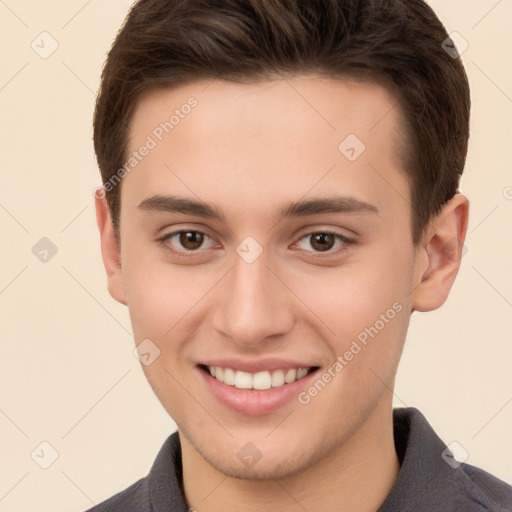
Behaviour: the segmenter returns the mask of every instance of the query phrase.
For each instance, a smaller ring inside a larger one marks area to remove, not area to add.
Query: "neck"
[[[345,512],[375,512],[385,500],[395,481],[400,468],[394,445],[392,411],[391,403],[386,401],[377,407],[358,430],[340,446],[320,462],[297,474],[277,480],[244,480],[228,477],[215,469],[203,458],[180,432],[183,466],[183,485],[187,502],[192,510],[196,509],[201,512],[238,512],[242,503],[244,511],[253,512],[272,509],[287,512],[337,510]]]

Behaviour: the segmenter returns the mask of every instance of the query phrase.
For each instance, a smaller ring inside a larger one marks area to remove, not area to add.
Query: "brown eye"
[[[325,255],[334,255],[343,251],[348,248],[348,246],[355,243],[355,240],[351,239],[340,233],[325,231],[320,231],[318,232],[311,232],[300,239],[296,244],[299,248],[311,253],[329,253]]]
[[[182,247],[188,250],[195,250],[201,247],[204,241],[204,234],[196,231],[184,231],[179,234],[179,241]]]
[[[311,240],[311,245],[315,250],[322,251],[328,251],[333,247],[336,240],[335,236],[329,233],[316,233],[311,235],[310,234]]]
[[[200,231],[192,230],[182,230],[168,234],[157,240],[160,246],[176,256],[190,256],[188,257],[204,255],[207,249],[213,248],[214,244],[214,240],[208,235]]]

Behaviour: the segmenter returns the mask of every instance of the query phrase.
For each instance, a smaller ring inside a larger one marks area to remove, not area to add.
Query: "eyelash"
[[[177,235],[184,233],[191,233],[200,234],[209,238],[213,238],[206,233],[199,230],[180,230],[168,234],[158,239],[159,245],[172,254],[177,256],[191,258],[198,257],[202,251],[201,249],[190,251],[177,251],[166,244],[166,241]],[[340,233],[326,230],[326,231],[319,230],[307,233],[300,237],[294,245],[303,240],[316,234],[333,235],[337,241],[343,242],[344,245],[352,245],[356,243],[356,240],[350,238]],[[338,254],[347,250],[342,248],[341,250],[334,251],[331,249],[325,252],[313,251],[306,251],[311,253],[314,258],[321,257],[327,257]]]

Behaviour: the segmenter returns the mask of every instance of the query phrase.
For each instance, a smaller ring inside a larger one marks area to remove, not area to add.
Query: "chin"
[[[210,465],[217,471],[227,476],[235,479],[255,481],[263,481],[287,478],[302,472],[310,465],[309,460],[299,460],[295,454],[293,459],[279,460],[275,457],[270,460],[263,461],[263,458],[250,468],[244,468],[242,464],[238,461],[231,463],[220,455],[215,457],[209,457],[201,454]]]
[[[249,467],[244,467],[244,464],[238,456],[240,449],[238,445],[232,447],[227,444],[217,445],[213,451],[211,445],[206,445],[206,450],[188,438],[196,450],[209,465],[217,471],[231,478],[253,481],[260,481],[280,479],[294,476],[307,470],[325,457],[330,451],[328,445],[308,446],[299,439],[294,442],[283,440],[275,447],[269,444],[260,452],[261,458]],[[283,450],[283,443],[287,444]]]

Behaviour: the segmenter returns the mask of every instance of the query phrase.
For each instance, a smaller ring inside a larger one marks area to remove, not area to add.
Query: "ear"
[[[107,201],[103,193],[99,194],[95,194],[96,217],[100,235],[102,257],[105,268],[107,274],[108,288],[110,295],[117,301],[126,306],[124,281],[123,277],[121,264],[120,249],[115,235],[111,216]]]
[[[466,236],[469,212],[469,200],[462,193],[457,193],[451,200],[447,202],[439,214],[430,224],[425,237],[418,250],[418,261],[422,263],[418,267],[419,276],[416,281],[417,285],[413,293],[413,310],[420,311],[432,311],[443,305],[447,298],[459,270]]]

